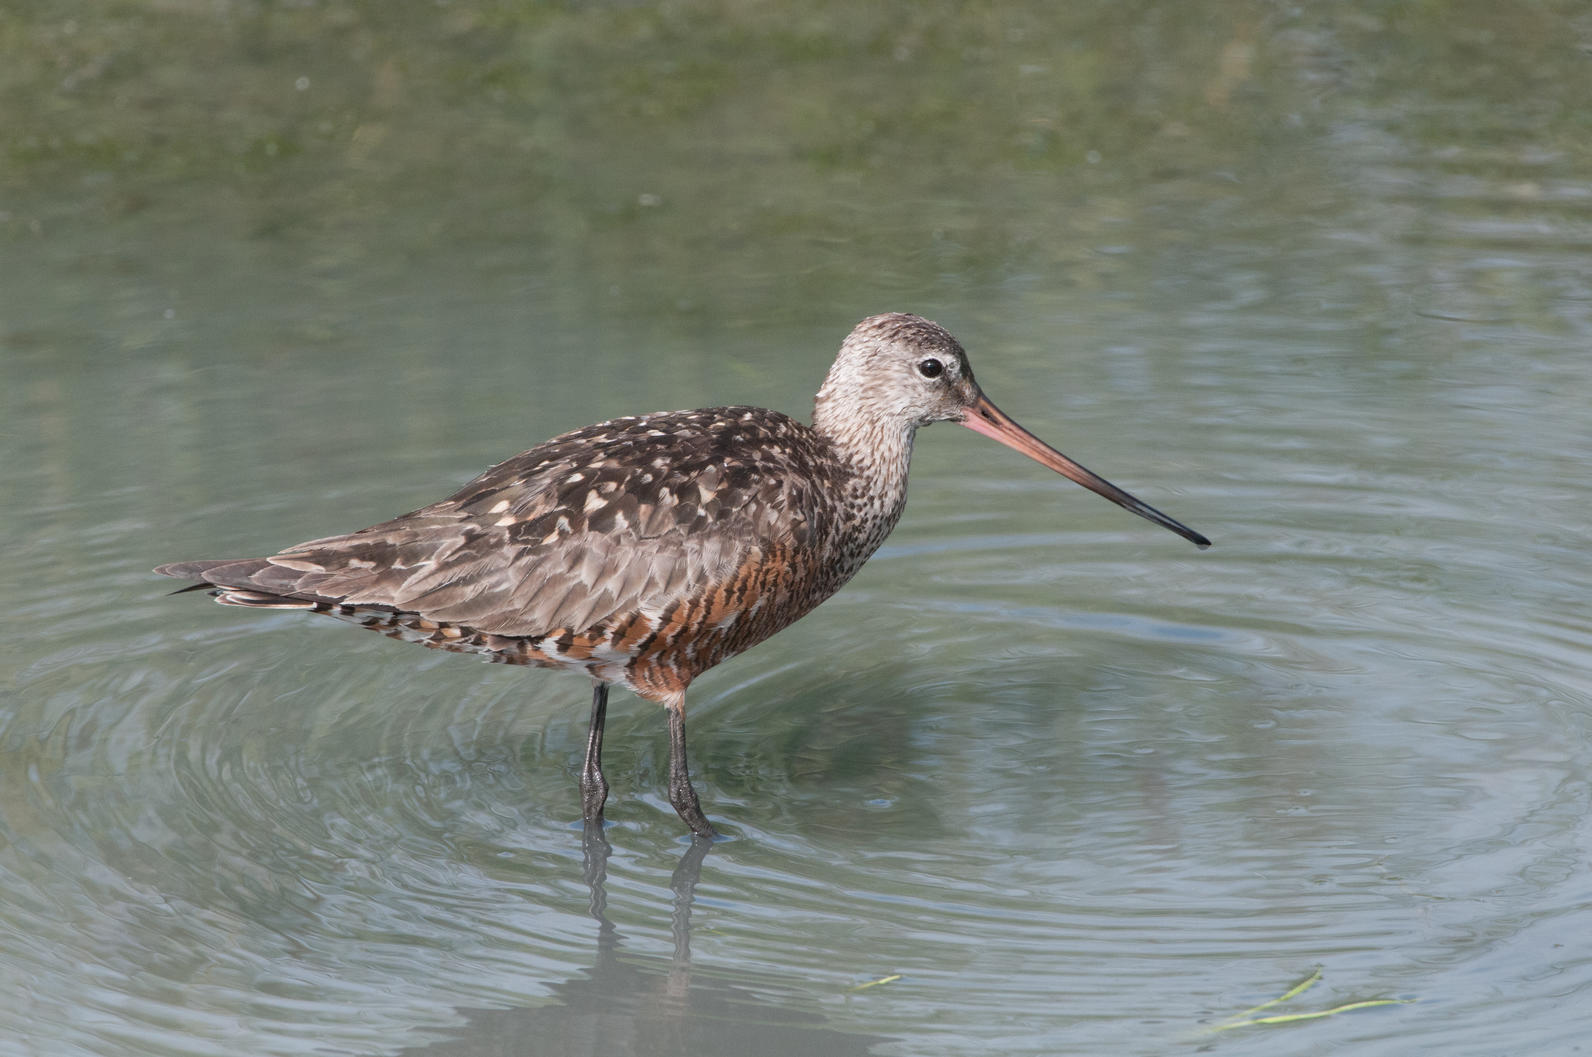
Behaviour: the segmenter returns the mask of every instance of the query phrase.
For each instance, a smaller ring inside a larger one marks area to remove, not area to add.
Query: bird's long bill
[[[1138,515],[1181,535],[1203,549],[1211,545],[1209,539],[1140,500],[1047,445],[1010,418],[980,392],[976,401],[968,410],[962,424],[1015,450]]]

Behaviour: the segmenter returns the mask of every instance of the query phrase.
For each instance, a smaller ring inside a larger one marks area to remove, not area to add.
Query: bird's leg
[[[586,753],[580,776],[580,789],[582,797],[583,818],[587,826],[601,826],[603,822],[603,806],[609,791],[609,786],[601,771],[601,754],[608,693],[608,683],[598,682],[594,690]]]
[[[670,738],[669,798],[671,804],[697,837],[711,840],[718,835],[701,810],[697,795],[691,784],[688,771],[684,721],[684,707],[683,694],[666,703]]]

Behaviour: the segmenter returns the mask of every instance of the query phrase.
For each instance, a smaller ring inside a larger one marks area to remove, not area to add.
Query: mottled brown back
[[[621,418],[561,435],[490,469],[445,500],[357,532],[304,542],[267,558],[166,564],[159,572],[296,600],[401,611],[499,636],[531,637],[582,629],[638,610],[661,611],[731,577],[755,552],[778,549],[799,552],[825,549],[832,542],[834,510],[819,492],[844,472],[807,427],[773,411],[729,407]]]

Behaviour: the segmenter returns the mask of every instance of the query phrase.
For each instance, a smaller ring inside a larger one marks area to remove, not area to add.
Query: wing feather
[[[750,557],[782,545],[810,545],[811,526],[823,520],[821,482],[840,473],[822,442],[806,427],[778,413],[746,408],[718,408],[614,420],[568,433],[494,466],[441,502],[353,533],[308,541],[261,560],[173,563],[157,571],[291,599],[393,609],[504,636],[540,636],[559,629],[582,630],[634,611],[662,612],[668,605],[729,577]]]

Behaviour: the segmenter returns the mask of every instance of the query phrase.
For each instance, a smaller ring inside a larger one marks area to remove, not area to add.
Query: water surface
[[[641,1054],[1560,1053],[1583,1045],[1592,966],[1578,938],[1592,925],[1592,624],[1587,621],[1592,279],[1585,18],[1572,5],[1282,8],[1254,3],[1015,5],[955,14],[914,5],[491,6],[457,3],[397,12],[347,5],[30,6],[0,17],[0,269],[0,587],[0,990],[0,1051],[22,1054]],[[729,839],[695,856],[665,798],[666,732],[655,706],[617,694],[610,715],[608,848],[583,844],[575,782],[589,691],[580,679],[431,654],[307,616],[223,610],[148,573],[159,561],[262,553],[410,510],[545,436],[621,413],[735,402],[801,413],[851,323],[887,308],[923,312],[960,335],[991,398],[1043,438],[1216,540],[1204,553],[966,431],[942,424],[921,435],[905,521],[855,582],[813,616],[692,686],[690,749],[703,805]],[[1318,971],[1320,981],[1257,1018],[1397,1000],[1309,1019],[1230,1027]]]

